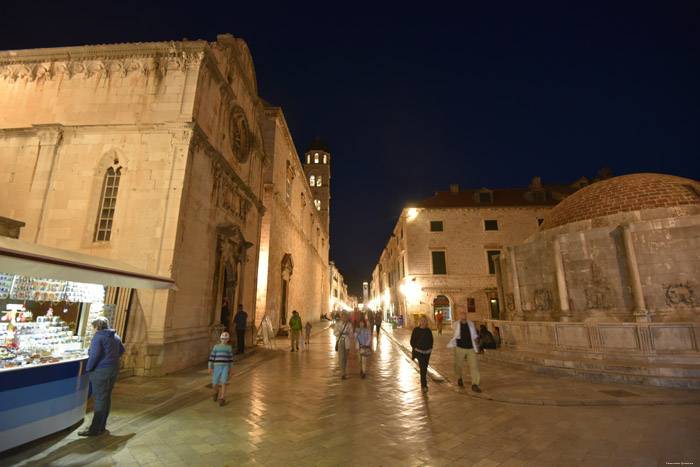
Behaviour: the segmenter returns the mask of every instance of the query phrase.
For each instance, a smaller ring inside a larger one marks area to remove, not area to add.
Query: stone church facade
[[[4,188],[0,203],[0,215],[26,223],[19,239],[114,259],[175,279],[179,291],[134,291],[130,302],[128,326],[124,331],[127,355],[122,361],[138,375],[162,375],[205,361],[211,341],[241,303],[249,313],[249,341],[262,317],[255,314],[261,232],[263,225],[266,172],[270,167],[265,130],[271,118],[269,109],[258,95],[253,60],[244,41],[227,34],[218,36],[217,42],[198,41],[122,44],[0,52],[0,177]],[[328,237],[312,231],[320,246],[306,245],[298,255],[296,243],[290,251],[298,272],[309,266],[324,284]],[[300,204],[300,195],[309,189],[297,184],[294,203]],[[227,297],[231,313],[222,317],[222,298]],[[285,138],[276,150],[294,148]],[[305,180],[296,160],[297,180]],[[311,216],[305,223],[320,223]]]

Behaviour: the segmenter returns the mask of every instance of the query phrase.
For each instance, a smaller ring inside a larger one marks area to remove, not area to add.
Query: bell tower
[[[328,145],[318,137],[306,146],[304,170],[311,190],[315,207],[319,212],[321,220],[326,229],[326,233],[330,233],[329,228],[330,176],[330,154]]]

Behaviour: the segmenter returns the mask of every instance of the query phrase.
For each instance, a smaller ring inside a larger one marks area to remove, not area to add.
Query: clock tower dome
[[[330,176],[330,154],[328,145],[318,137],[306,146],[304,170],[311,190],[315,207],[319,212],[322,224],[326,227],[326,233],[330,233],[329,228]]]

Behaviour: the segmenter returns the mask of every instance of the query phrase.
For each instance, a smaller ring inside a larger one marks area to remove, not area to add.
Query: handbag
[[[335,351],[338,351],[338,345],[341,338],[344,338],[343,334],[347,325],[347,323],[346,322],[335,344]]]
[[[360,355],[363,356],[371,356],[372,352],[370,346],[361,346],[360,349]]]

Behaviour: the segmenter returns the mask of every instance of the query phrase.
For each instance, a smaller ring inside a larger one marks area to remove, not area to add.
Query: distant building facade
[[[353,300],[348,294],[348,288],[343,276],[335,265],[334,261],[330,261],[329,266],[329,278],[331,294],[330,299],[330,304],[331,312],[340,312],[349,310],[354,308]]]
[[[519,242],[536,232],[546,215],[558,202],[587,182],[584,178],[573,185],[559,185],[543,186],[537,177],[528,189],[503,189],[459,190],[458,186],[452,185],[449,191],[438,191],[435,196],[424,201],[407,203],[373,271],[370,289],[370,308],[383,311],[387,317],[401,314],[406,325],[415,325],[419,316],[424,315],[434,324],[436,312],[441,311],[447,323],[457,319],[461,311],[469,312],[470,319],[479,321],[500,316],[503,304],[498,295],[494,259],[508,245]]]
[[[269,163],[265,168],[263,204],[266,210],[262,220],[256,306],[256,315],[260,320],[265,314],[269,317],[276,331],[286,329],[293,310],[298,311],[304,323],[318,321],[322,313],[329,313],[330,287],[328,281],[328,256],[329,252],[328,211],[323,215],[314,203],[316,186],[311,188],[305,172],[294,147],[293,141],[281,109],[266,104],[262,118],[263,140]],[[329,199],[329,176],[319,181],[325,183],[324,188]],[[326,166],[330,164],[330,154],[326,145]],[[330,172],[327,166],[323,173]],[[307,151],[307,161],[311,154]]]

